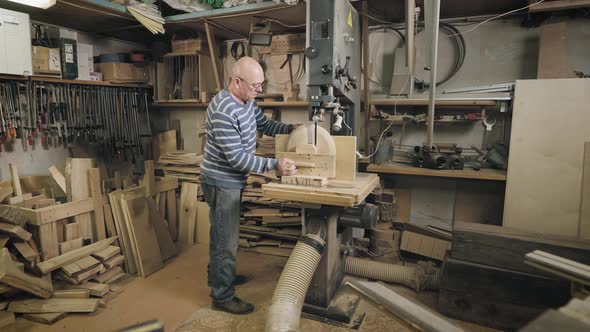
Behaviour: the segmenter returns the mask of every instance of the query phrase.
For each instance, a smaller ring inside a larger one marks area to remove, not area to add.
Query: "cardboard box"
[[[452,242],[439,239],[425,235],[409,231],[403,231],[400,247],[401,250],[442,261],[445,257],[446,251],[450,249],[451,243]]]
[[[59,75],[61,75],[61,65],[60,48],[49,48],[41,46],[33,46],[32,51],[33,66],[33,70],[35,74],[46,74],[54,72]]]
[[[148,73],[146,67],[138,67],[132,64],[128,63],[120,63],[111,62],[107,63],[98,63],[94,65],[95,71],[103,73],[103,80],[113,83],[144,83],[148,81]]]

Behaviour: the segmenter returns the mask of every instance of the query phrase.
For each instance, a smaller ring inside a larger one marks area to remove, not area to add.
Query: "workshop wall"
[[[5,150],[0,155],[0,180],[10,180],[9,163],[13,163],[18,164],[19,176],[40,175],[46,175],[49,167],[53,165],[59,168],[64,168],[66,158],[71,157],[70,151],[61,145],[45,148],[42,145],[40,139],[36,139],[34,146],[30,146],[24,151],[21,140],[17,140],[11,145],[5,145]],[[68,29],[64,29],[70,34],[68,36],[77,38],[78,42],[93,45],[93,56],[103,53],[128,52],[132,50],[143,50],[146,48],[142,45],[108,38],[102,38],[86,33]]]

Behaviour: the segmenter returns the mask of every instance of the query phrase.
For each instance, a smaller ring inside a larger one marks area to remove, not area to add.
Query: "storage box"
[[[33,70],[34,74],[49,75],[61,77],[61,65],[60,48],[49,48],[41,46],[33,46],[32,50]]]
[[[172,53],[197,52],[203,50],[205,50],[206,46],[205,41],[201,38],[192,38],[194,39],[174,40],[171,43]]]
[[[117,63],[112,62],[108,63],[98,63],[94,65],[95,71],[103,73],[103,80],[114,83],[137,83],[139,82],[144,83],[148,81],[148,73],[146,67],[138,67],[132,64],[128,63]]]

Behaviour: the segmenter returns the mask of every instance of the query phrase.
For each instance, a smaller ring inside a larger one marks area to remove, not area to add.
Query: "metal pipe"
[[[436,82],[437,72],[438,42],[440,11],[440,0],[430,0],[425,3],[431,3],[430,9],[432,12],[430,16],[432,20],[430,24],[432,29],[431,44],[430,84],[429,91],[429,100],[427,128],[427,144],[429,151],[432,147],[433,143],[434,120],[435,114]]]

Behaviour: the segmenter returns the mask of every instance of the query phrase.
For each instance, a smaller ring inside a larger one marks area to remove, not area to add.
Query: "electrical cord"
[[[262,16],[255,16],[255,18],[257,18],[262,19],[267,21],[276,23],[284,27],[289,28],[294,28],[305,27],[306,25],[306,23],[301,24],[297,25],[292,25],[286,24],[281,21],[270,17]]]
[[[246,43],[243,41],[234,41],[230,49],[230,53],[231,55],[234,60],[238,60],[246,55]],[[239,52],[238,54],[238,50],[239,48]]]

